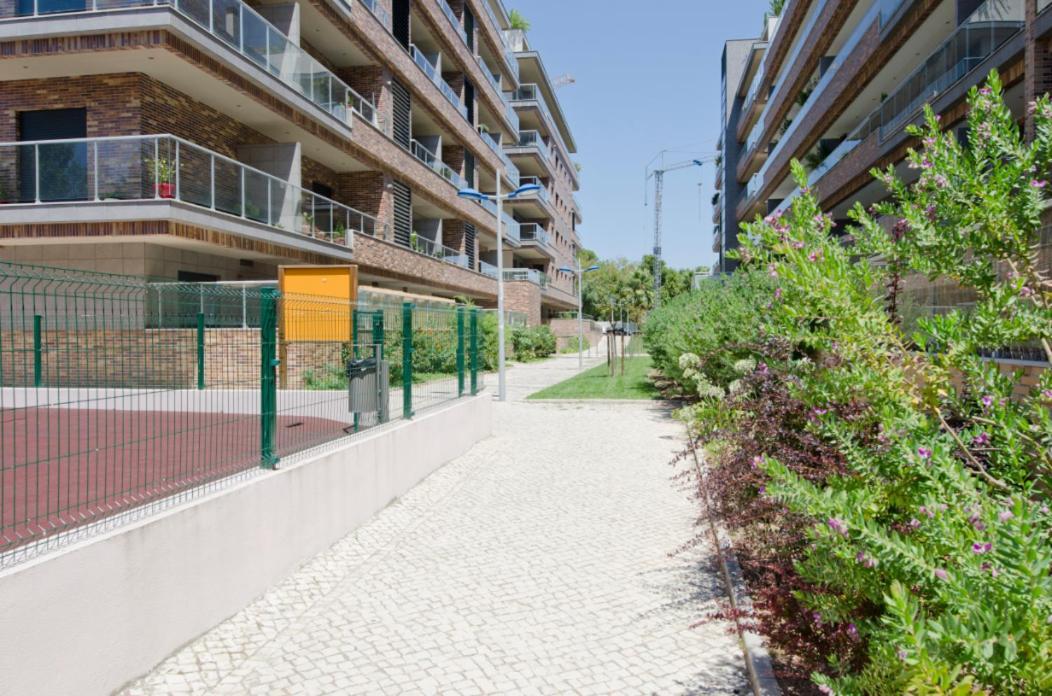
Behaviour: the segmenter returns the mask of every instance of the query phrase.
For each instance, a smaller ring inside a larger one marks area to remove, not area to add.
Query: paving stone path
[[[158,666],[154,672],[128,688],[126,694],[267,694],[744,694],[749,693],[739,644],[724,622],[701,622],[724,594],[708,542],[681,553],[672,553],[694,536],[694,504],[672,480],[668,461],[681,442],[682,428],[651,404],[527,403],[524,395],[576,373],[577,357],[562,356],[544,363],[513,368],[509,373],[509,403],[496,405],[495,435],[431,476],[414,490],[250,605]]]

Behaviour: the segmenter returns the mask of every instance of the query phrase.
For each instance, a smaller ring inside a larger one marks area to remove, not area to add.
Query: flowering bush
[[[982,350],[1025,342],[1040,345],[1052,357],[1052,286],[1035,256],[1046,192],[1043,175],[1052,169],[1052,107],[1046,98],[1033,105],[1037,137],[1024,143],[993,73],[987,86],[969,94],[969,140],[963,145],[928,111],[925,127],[912,131],[923,147],[907,157],[919,176],[908,186],[891,171],[875,173],[892,194],[886,203],[852,212],[858,227],[844,240],[807,190],[803,169],[796,163],[793,172],[803,191],[788,212],[746,226],[741,254],[744,265],[777,281],[770,309],[756,328],[753,342],[737,342],[722,359],[741,361],[738,345],[749,344],[755,367],[727,393],[707,394],[686,414],[715,454],[706,486],[718,496],[724,519],[750,532],[744,543],[761,539],[760,553],[783,573],[761,593],[761,628],[816,668],[814,679],[824,693],[1052,693],[1052,516],[1049,512],[1052,376],[1047,371],[1025,399],[1011,399],[1020,382],[981,357]],[[914,273],[957,283],[975,293],[976,307],[920,321],[915,336],[903,335],[896,302],[900,279]],[[692,374],[705,373],[706,355],[686,359]],[[806,647],[789,643],[785,636],[806,640]]]

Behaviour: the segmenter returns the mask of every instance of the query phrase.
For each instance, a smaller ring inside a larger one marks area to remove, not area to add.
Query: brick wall
[[[391,190],[392,178],[379,171],[340,173],[337,193],[339,200],[362,212],[376,217],[382,225],[390,223],[393,209],[393,196]],[[377,236],[382,236],[382,230],[377,230]],[[388,230],[388,236],[392,231]]]
[[[1025,68],[1025,103],[1029,104],[1035,101],[1038,96],[1052,91],[1052,49],[1047,38],[1041,39],[1035,35],[1036,21],[1036,0],[1026,0],[1026,19],[1024,56]],[[1033,115],[1028,107],[1026,117],[1026,133],[1028,138],[1034,138],[1034,126]]]
[[[529,326],[537,326],[542,323],[541,310],[541,291],[539,286],[527,281],[511,281],[504,284],[505,292],[505,311],[524,312],[527,316],[527,322]]]

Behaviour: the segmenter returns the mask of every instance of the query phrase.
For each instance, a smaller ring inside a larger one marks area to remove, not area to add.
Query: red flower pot
[[[175,188],[173,183],[159,183],[155,185],[155,190],[158,197],[169,199],[174,199],[175,195],[174,196]]]

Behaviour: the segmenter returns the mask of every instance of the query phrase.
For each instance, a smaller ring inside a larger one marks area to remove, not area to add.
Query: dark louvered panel
[[[475,18],[471,11],[465,6],[463,10],[463,20],[465,32],[468,40],[468,47],[473,53],[475,50]]]
[[[408,186],[396,181],[393,185],[393,221],[394,239],[396,243],[409,247],[412,228],[412,193]]]
[[[464,85],[464,101],[467,108],[467,118],[470,124],[475,124],[475,89],[473,84],[465,76]]]
[[[412,135],[411,130],[411,95],[405,87],[399,82],[392,80],[391,85],[393,115],[392,120],[393,125],[392,136],[394,140],[405,148],[409,149]]]
[[[465,150],[464,155],[465,179],[470,187],[475,187],[475,169],[476,163],[474,154],[472,152]]]
[[[464,238],[465,248],[469,263],[469,268],[473,269],[477,269],[476,262],[476,229],[473,224],[464,222]]]
[[[404,48],[409,49],[411,40],[410,35],[410,16],[411,0],[393,0],[392,5],[392,32],[397,41],[402,44]]]

